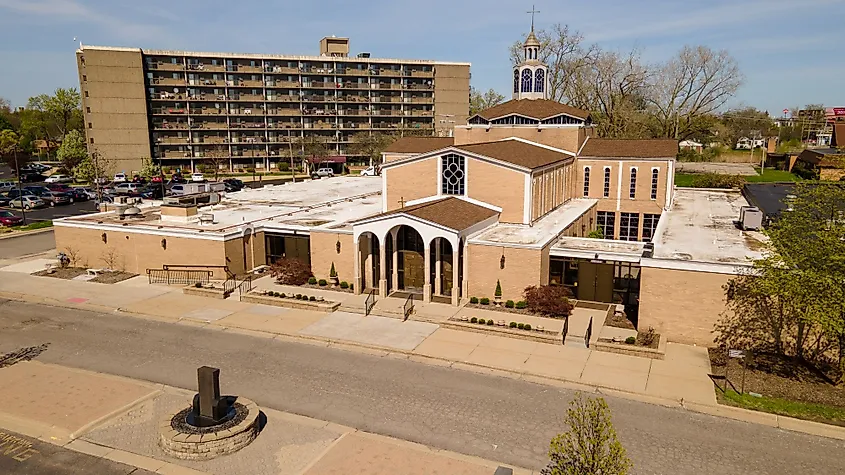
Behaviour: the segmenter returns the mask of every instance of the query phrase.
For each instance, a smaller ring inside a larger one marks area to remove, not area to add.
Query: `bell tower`
[[[531,30],[523,46],[523,61],[513,69],[513,99],[517,100],[526,99],[547,99],[548,81],[547,75],[548,69],[546,65],[539,60],[539,53],[541,45],[534,32],[534,13],[540,13],[533,8],[529,13],[532,15]]]

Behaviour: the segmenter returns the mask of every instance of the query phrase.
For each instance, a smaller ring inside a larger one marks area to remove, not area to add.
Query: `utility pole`
[[[296,182],[295,173],[292,142],[292,137],[290,129],[288,129],[288,135],[290,163],[290,168],[292,176],[292,182],[294,183]]]
[[[17,148],[18,146],[17,143],[13,145],[13,152],[16,172],[18,179],[18,198],[21,204],[21,209],[23,221],[23,225],[26,225],[26,213],[24,204],[23,200],[22,185],[20,171],[17,154]]]

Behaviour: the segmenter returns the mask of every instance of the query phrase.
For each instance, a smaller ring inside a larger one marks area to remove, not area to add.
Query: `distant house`
[[[746,137],[741,137],[737,142],[735,149],[740,150],[751,150],[755,148],[765,147],[765,139],[753,139]]]
[[[690,149],[700,154],[703,150],[703,144],[697,142],[692,140],[685,140],[680,142],[679,143],[679,148],[683,150],[684,149]]]
[[[798,155],[796,164],[794,168],[813,171],[820,180],[838,181],[845,178],[845,150],[833,148],[817,148],[815,149],[806,149]]]
[[[35,140],[32,144],[38,156],[47,156],[58,149],[59,143],[54,141],[40,140]]]

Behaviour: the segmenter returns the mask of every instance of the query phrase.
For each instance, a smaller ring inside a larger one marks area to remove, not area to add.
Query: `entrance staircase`
[[[455,315],[461,309],[450,304],[436,303],[422,303],[421,296],[413,295],[413,310],[406,319],[434,323],[439,323]],[[392,296],[377,299],[369,314],[376,316],[405,320],[405,314],[407,298],[404,294],[400,297]],[[345,300],[338,310],[358,314],[366,314],[366,300],[369,294],[361,294]]]

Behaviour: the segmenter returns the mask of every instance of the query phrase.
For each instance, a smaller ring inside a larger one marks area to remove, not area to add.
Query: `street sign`
[[[729,352],[729,358],[745,358],[745,352],[744,350],[730,349]]]

